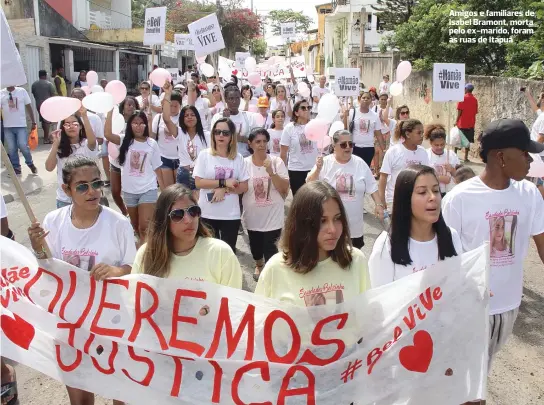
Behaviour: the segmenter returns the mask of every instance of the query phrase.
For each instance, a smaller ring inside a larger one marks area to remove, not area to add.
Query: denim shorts
[[[196,190],[195,180],[190,171],[184,167],[180,166],[177,171],[176,182],[176,183],[181,184],[190,189],[191,190]]]
[[[161,156],[162,166],[161,164],[160,169],[168,169],[176,171],[179,166],[179,159],[171,159]]]
[[[140,194],[135,194],[123,192],[123,199],[127,207],[136,207],[141,204],[147,204],[145,203],[153,204],[157,202],[158,196],[158,189],[152,189]]]
[[[110,172],[121,173],[121,168],[115,166],[111,164],[110,165]]]
[[[103,157],[107,157],[108,155],[108,140],[107,142],[104,138],[102,145],[100,145],[100,151],[98,156],[102,158]]]

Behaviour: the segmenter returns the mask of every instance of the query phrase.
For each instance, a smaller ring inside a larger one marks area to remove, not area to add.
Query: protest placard
[[[170,73],[172,80],[173,83],[176,84],[182,81],[182,77],[181,79],[179,72],[179,69],[175,68],[167,68],[169,69],[165,69]]]
[[[293,38],[295,37],[296,29],[296,23],[294,22],[288,22],[286,23],[282,23],[280,24],[281,34],[282,38],[286,39]]]
[[[252,55],[248,52],[237,52],[235,53],[235,57],[236,65],[237,69],[244,69],[245,67],[245,60]]]
[[[0,79],[1,83],[0,88],[4,88],[8,86],[20,86],[26,84],[27,80],[26,76],[19,52],[16,46],[9,26],[5,15],[3,9],[0,8],[0,36],[2,55],[0,59]]]
[[[195,50],[195,48],[193,44],[191,35],[189,34],[175,34],[175,45],[177,50]]]
[[[166,27],[166,19],[167,7],[156,7],[154,8],[147,8],[145,11],[144,34],[143,43],[145,45],[160,45],[165,43]]]
[[[216,14],[212,14],[195,21],[188,25],[189,31],[193,39],[193,44],[195,47],[195,52],[197,56],[202,56],[207,55],[225,48],[225,45],[220,26]]]
[[[334,94],[337,96],[358,96],[360,87],[359,83],[360,70],[357,68],[335,68],[335,79]]]
[[[456,405],[485,396],[487,373],[487,290],[488,246],[440,262],[431,269],[412,274],[393,283],[367,292],[340,304],[302,307],[257,296],[248,292],[194,280],[134,275],[97,282],[87,272],[55,259],[38,260],[22,245],[1,236],[2,269],[0,274],[1,302],[2,356],[37,370],[70,386],[133,404],[243,404],[252,403],[310,405],[317,404],[432,404]],[[327,284],[310,291],[299,291],[303,295],[336,293],[344,287],[340,284]]]
[[[437,102],[456,101],[464,101],[465,74],[465,64],[447,63],[435,63],[433,66],[433,101]]]

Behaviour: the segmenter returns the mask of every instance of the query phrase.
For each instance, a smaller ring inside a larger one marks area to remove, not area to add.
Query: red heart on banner
[[[238,70],[234,70],[233,69],[232,74],[236,76],[238,72]]]
[[[301,67],[300,70],[303,71],[304,71],[304,67]]]
[[[3,314],[0,318],[1,328],[7,338],[20,347],[27,351],[35,335],[35,330],[32,325],[16,314],[13,314],[15,319]]]
[[[400,362],[406,369],[410,371],[424,373],[428,370],[433,354],[433,342],[432,338],[428,332],[424,330],[421,330],[415,333],[413,341],[414,341],[414,345],[402,348],[399,353],[399,358]]]

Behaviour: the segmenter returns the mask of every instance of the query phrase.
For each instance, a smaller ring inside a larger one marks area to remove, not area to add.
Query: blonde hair
[[[231,133],[229,144],[227,148],[227,158],[231,160],[236,159],[237,155],[237,138],[236,127],[234,123],[228,118],[219,118],[214,124],[211,133],[211,154],[214,156],[218,156],[216,142],[214,132],[218,123],[226,123],[228,126]]]

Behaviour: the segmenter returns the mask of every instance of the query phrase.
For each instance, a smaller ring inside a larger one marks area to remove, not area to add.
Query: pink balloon
[[[126,97],[127,91],[126,87],[124,83],[118,80],[112,80],[106,85],[105,90],[108,93],[112,95],[114,99],[114,103],[117,104],[121,103]]]
[[[82,86],[81,88],[85,93],[87,95],[91,94],[91,88],[88,86]]]
[[[119,149],[117,145],[111,142],[108,142],[108,148],[107,146],[108,151],[108,155],[113,159],[117,159],[119,155]]]
[[[324,149],[330,145],[331,143],[331,137],[329,136],[324,136],[322,139],[317,142],[318,149]]]
[[[257,113],[258,111],[258,107],[255,105],[249,105],[248,110],[250,112]]]
[[[532,159],[533,157],[533,162],[531,163],[530,168],[528,175],[530,177],[535,177],[544,178],[544,162],[540,156],[536,154],[531,154]]]
[[[162,87],[166,81],[171,81],[171,76],[169,72],[166,69],[162,68],[156,68],[158,69],[153,70],[151,74],[150,75],[150,79],[154,85],[159,86],[157,87]]]
[[[304,132],[307,139],[309,140],[318,142],[323,140],[323,137],[326,136],[329,126],[329,122],[319,118],[317,118],[310,121],[306,126]]]
[[[410,74],[412,70],[411,62],[407,61],[402,61],[398,66],[396,72],[396,80],[397,82],[401,82],[405,80]]]
[[[86,76],[86,80],[89,87],[91,88],[95,85],[98,84],[98,74],[94,71],[88,71]]]
[[[54,96],[49,98],[43,102],[40,108],[40,112],[43,117],[46,120],[50,122],[58,122],[72,115],[80,109],[82,104],[80,100],[75,98],[67,97]]]
[[[253,72],[248,75],[247,79],[250,84],[254,86],[259,86],[261,83],[261,79],[260,74],[256,72]]]

